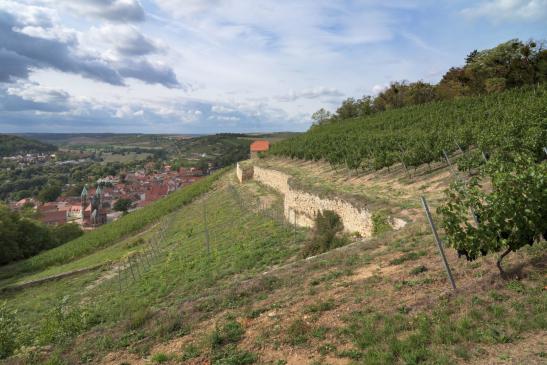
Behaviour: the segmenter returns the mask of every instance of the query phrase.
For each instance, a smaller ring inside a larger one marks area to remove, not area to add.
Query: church
[[[84,186],[81,195],[81,219],[83,227],[94,227],[99,226],[107,222],[107,212],[103,205],[103,199],[102,190],[99,185],[94,193],[90,198],[88,193],[87,186]]]

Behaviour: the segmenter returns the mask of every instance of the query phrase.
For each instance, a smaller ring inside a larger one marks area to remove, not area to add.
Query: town
[[[173,172],[170,165],[165,164],[160,172],[154,172],[146,167],[126,174],[122,173],[116,176],[106,176],[97,180],[94,187],[85,185],[79,196],[59,196],[55,201],[42,203],[34,198],[26,198],[9,203],[10,208],[15,211],[19,211],[23,209],[32,209],[36,211],[38,220],[49,225],[58,225],[68,223],[76,223],[84,230],[92,230],[102,225],[116,220],[124,214],[144,207],[161,198],[179,189],[196,181],[211,172],[210,169],[202,169],[195,167],[181,167]]]

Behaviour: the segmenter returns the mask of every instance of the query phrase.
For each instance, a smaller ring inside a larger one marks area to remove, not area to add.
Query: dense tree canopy
[[[82,230],[76,224],[67,224],[51,227],[49,227],[25,215],[10,211],[6,205],[0,203],[0,264],[4,264],[32,256],[44,250],[55,247],[78,237],[83,234]]]
[[[5,156],[9,156],[17,154],[53,152],[57,150],[57,147],[49,144],[44,143],[34,140],[24,138],[12,135],[4,135],[0,134],[0,157]]]

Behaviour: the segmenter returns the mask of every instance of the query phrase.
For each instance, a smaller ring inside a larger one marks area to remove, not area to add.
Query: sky
[[[0,133],[61,132],[183,133],[304,131],[311,125],[311,113],[321,108],[334,111],[344,98],[377,94],[391,82],[398,80],[437,82],[450,67],[462,65],[467,54],[474,49],[486,49],[513,38],[543,40],[547,39],[547,0],[476,0],[472,1],[386,0],[121,0],[0,0]]]

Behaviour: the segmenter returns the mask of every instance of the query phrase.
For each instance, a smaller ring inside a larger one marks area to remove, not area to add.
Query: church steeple
[[[81,198],[81,213],[82,221],[84,218],[84,212],[87,206],[87,200],[88,196],[87,185],[84,185],[83,189],[80,196]]]
[[[102,208],[102,200],[103,196],[101,187],[98,185],[96,190],[95,195],[98,198],[99,202],[99,208]]]
[[[84,185],[83,189],[80,196],[82,204],[85,204],[83,203],[87,202],[88,193],[87,189],[87,185]]]

